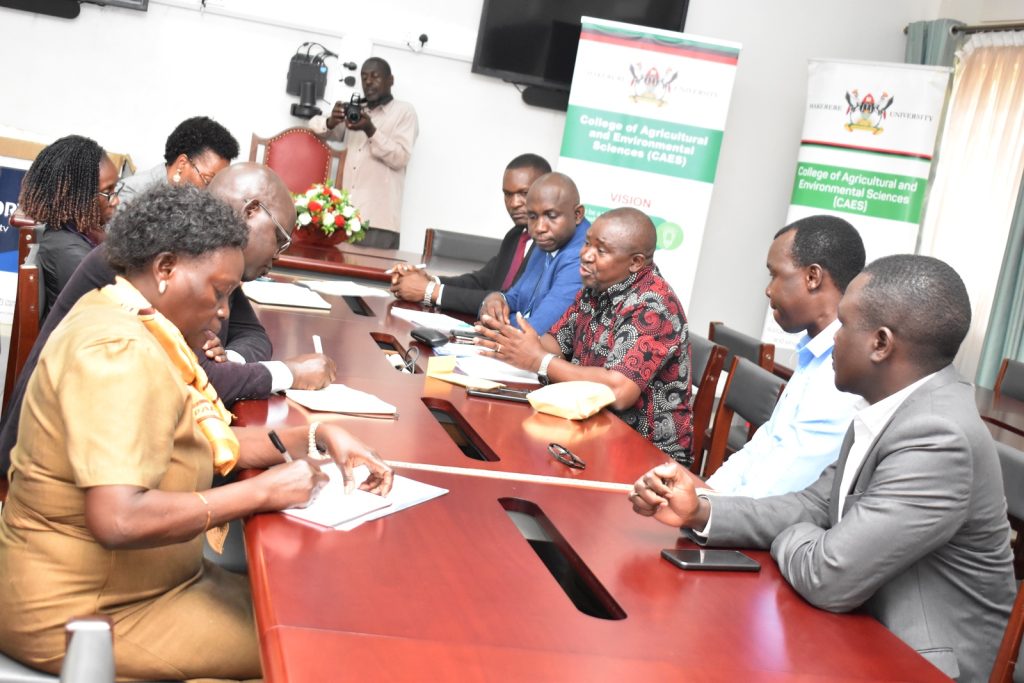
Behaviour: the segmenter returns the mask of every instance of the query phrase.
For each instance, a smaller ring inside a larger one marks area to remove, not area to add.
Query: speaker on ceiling
[[[5,7],[68,19],[77,18],[80,12],[80,6],[78,0],[0,0],[0,7]]]

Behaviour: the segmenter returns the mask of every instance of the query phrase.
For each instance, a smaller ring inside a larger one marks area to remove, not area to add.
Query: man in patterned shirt
[[[691,462],[690,357],[686,316],[670,285],[661,276],[652,260],[656,242],[656,230],[648,217],[634,208],[620,208],[605,213],[590,226],[580,253],[580,272],[583,288],[559,321],[542,337],[521,317],[518,328],[503,324],[488,315],[482,315],[479,329],[488,339],[480,343],[491,348],[491,355],[522,369],[537,372],[542,383],[586,379],[608,385],[616,396],[611,409],[633,428],[675,460],[687,466]]]

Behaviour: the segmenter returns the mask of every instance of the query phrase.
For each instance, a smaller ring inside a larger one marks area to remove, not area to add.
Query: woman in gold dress
[[[119,274],[117,283],[83,296],[49,339],[28,385],[9,477],[11,486],[0,520],[0,650],[31,666],[57,673],[64,653],[63,624],[75,615],[109,614],[114,626],[114,654],[119,679],[247,679],[261,676],[248,582],[202,560],[202,534],[245,515],[308,504],[326,478],[307,458],[284,464],[263,430],[230,429],[230,418],[190,350],[201,347],[207,330],[215,333],[227,313],[227,299],[242,275],[247,226],[226,204],[193,187],[160,186],[143,195],[112,221],[107,242],[111,264]],[[362,487],[383,494],[391,488],[391,470],[371,451],[334,424],[315,428],[312,437],[348,473],[355,464],[368,464],[372,475]],[[258,476],[210,489],[213,472],[225,473],[235,467],[268,468]],[[306,453],[310,430],[300,426],[279,432],[290,453]]]

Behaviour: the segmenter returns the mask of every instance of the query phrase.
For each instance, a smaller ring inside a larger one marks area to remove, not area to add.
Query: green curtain
[[[906,30],[907,38],[905,57],[905,63],[938,66],[953,66],[955,51],[962,36],[952,34],[951,29],[955,26],[964,26],[963,22],[950,19],[939,19],[932,21],[921,21],[909,23]]]
[[[1008,357],[1024,362],[1024,178],[1021,187],[1011,223],[1008,238],[992,308],[979,360],[976,383],[989,388],[993,387],[1002,359]]]

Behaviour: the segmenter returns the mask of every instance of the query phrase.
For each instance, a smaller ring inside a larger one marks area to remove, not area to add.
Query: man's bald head
[[[556,172],[551,172],[543,175],[538,178],[531,187],[530,191],[545,192],[556,192],[561,195],[562,200],[575,206],[580,204],[580,197],[578,189],[574,181],[568,176],[562,173]]]
[[[293,198],[286,185],[274,171],[261,164],[245,162],[232,165],[218,173],[211,182],[208,188],[211,193],[242,214],[250,230],[249,243],[244,251],[245,267],[243,279],[252,280],[269,272],[273,260],[285,237],[279,233],[289,236],[295,227],[296,215]]]
[[[657,235],[655,227],[650,218],[643,212],[631,207],[624,207],[611,210],[603,214],[595,221],[607,221],[610,225],[609,237],[615,241],[616,245],[631,254],[641,254],[648,260],[652,259],[656,248]]]

